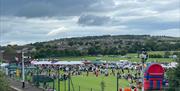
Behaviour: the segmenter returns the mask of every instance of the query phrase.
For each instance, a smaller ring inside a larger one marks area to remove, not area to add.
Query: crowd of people
[[[124,79],[128,81],[130,86],[133,88],[137,86],[140,86],[141,84],[142,79],[140,78],[142,77],[141,72],[141,66],[140,64],[136,64],[136,68],[131,68],[113,67],[114,68],[108,66],[110,65],[104,63],[102,64],[92,64],[74,65],[36,65],[37,69],[38,67],[38,72],[33,70],[30,70],[26,73],[31,76],[38,74],[39,75],[46,75],[54,79],[58,79],[58,77],[62,80],[67,80],[69,76],[73,77],[74,76],[93,76],[97,77],[102,76],[106,77],[113,76],[119,79]]]

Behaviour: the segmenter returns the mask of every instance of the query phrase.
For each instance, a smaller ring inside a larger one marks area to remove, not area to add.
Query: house
[[[16,53],[10,53],[2,52],[2,57],[3,61],[5,61],[7,63],[16,63],[21,60],[22,60],[22,54],[20,50],[16,50]]]

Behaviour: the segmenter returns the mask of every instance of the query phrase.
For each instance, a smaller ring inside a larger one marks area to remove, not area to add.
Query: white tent
[[[34,64],[38,62],[39,61],[31,61],[31,64]]]
[[[42,64],[47,65],[51,65],[53,63],[50,61],[32,61],[31,64],[38,65],[44,65]]]
[[[171,65],[173,67],[177,67],[178,63],[176,62],[172,62],[168,64]]]
[[[83,62],[79,61],[59,61],[55,63],[52,64],[59,65],[74,65],[83,64]]]
[[[4,63],[0,64],[1,67],[4,67],[9,65],[9,63]]]
[[[31,61],[31,64],[38,65],[44,65],[42,64],[47,65],[72,65],[85,64],[83,62],[79,61],[60,61],[52,63],[51,61]]]

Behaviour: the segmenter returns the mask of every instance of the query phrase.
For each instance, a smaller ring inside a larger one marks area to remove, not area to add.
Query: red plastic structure
[[[144,75],[144,89],[147,90],[161,90],[163,85],[164,73],[164,68],[159,64],[153,64],[149,65],[145,70]]]

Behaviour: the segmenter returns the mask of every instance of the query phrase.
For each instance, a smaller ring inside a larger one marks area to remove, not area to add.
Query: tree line
[[[36,58],[51,57],[55,57],[72,56],[78,56],[95,55],[121,55],[123,56],[127,54],[128,53],[138,53],[141,48],[143,48],[147,49],[147,51],[176,51],[180,50],[179,45],[180,47],[180,43],[172,44],[165,43],[159,44],[153,42],[148,42],[143,44],[141,43],[136,43],[132,45],[126,46],[121,46],[121,45],[114,47],[106,47],[99,45],[94,45],[89,47],[89,48],[81,50],[73,49],[71,49],[57,50],[53,48],[45,47],[41,46],[40,49],[36,49],[38,50],[34,53],[32,53],[33,57]],[[168,52],[164,52],[166,53],[164,55],[158,54],[150,54],[149,57],[152,58],[167,58],[171,55],[174,55]]]
[[[115,36],[111,36],[105,35],[107,36],[100,36],[77,38],[70,38],[51,41],[45,42],[38,42],[33,44],[29,44],[22,46],[13,45],[9,46],[3,47],[0,46],[0,49],[8,50],[8,48],[12,48],[10,54],[14,54],[14,51],[13,53],[12,49],[17,50],[17,49],[30,48],[28,47],[34,48],[37,50],[30,53],[33,58],[58,57],[69,56],[76,56],[95,55],[121,55],[123,56],[127,54],[128,53],[139,53],[139,51],[143,48],[144,48],[148,51],[180,51],[180,40],[176,39],[178,38],[164,37],[153,37],[146,35],[139,36],[137,35],[131,35]],[[168,57],[169,55],[170,54],[165,55],[155,54],[150,54],[149,57],[154,58],[159,58]],[[64,48],[60,49],[58,48],[62,47]]]
[[[122,55],[122,56],[127,54],[127,51],[125,50],[120,50],[120,51],[114,48],[102,50],[103,49],[97,48],[92,47],[90,48],[86,51],[74,50],[67,50],[69,49],[61,50],[57,50],[45,49],[41,49],[35,52],[31,53],[32,57],[35,58],[42,58],[55,57],[59,57],[74,56],[81,56],[92,55],[96,56],[94,55]]]

